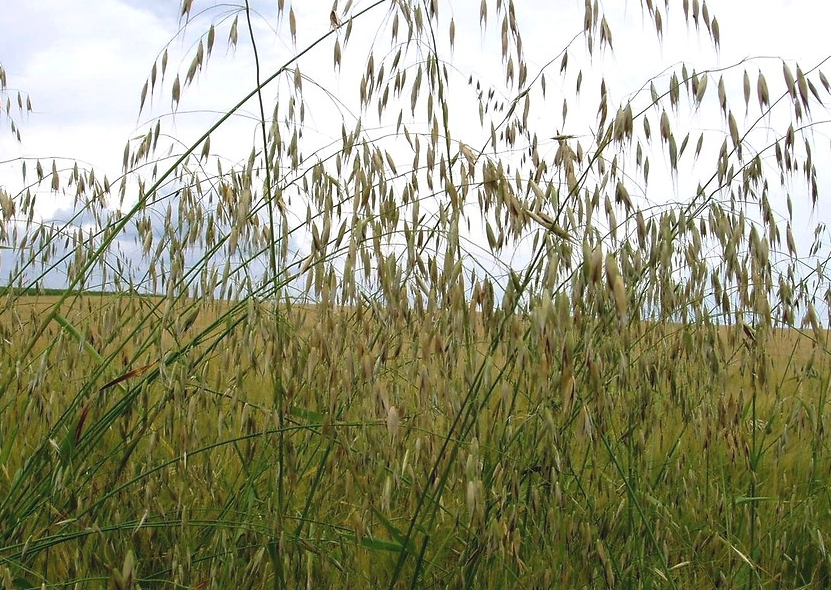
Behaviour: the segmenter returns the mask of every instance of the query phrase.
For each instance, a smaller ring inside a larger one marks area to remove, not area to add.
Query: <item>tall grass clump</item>
[[[763,59],[699,71],[680,63],[620,96],[606,79],[616,20],[594,1],[575,11],[575,38],[553,40],[528,60],[521,30],[561,9],[484,0],[478,5],[383,0],[322,7],[278,1],[276,19],[247,5],[206,7],[184,0],[180,34],[153,63],[138,97],[143,110],[172,105],[126,145],[120,177],[56,162],[23,161],[21,188],[0,188],[0,239],[7,278],[0,318],[0,570],[5,588],[597,588],[824,588],[831,582],[829,452],[824,426],[829,389],[827,235],[816,223],[809,252],[797,251],[805,235],[801,212],[820,206],[820,136],[831,86],[817,65]],[[251,72],[250,86],[195,137],[172,138],[173,121],[198,116],[183,107],[222,53]],[[705,2],[642,3],[643,18],[659,43],[684,28],[718,52],[721,31]],[[36,200],[71,199],[74,215],[59,223],[40,223]],[[223,134],[228,126],[253,120],[243,152]],[[285,43],[282,63],[274,59],[271,34]],[[464,51],[482,46],[475,69]],[[44,291],[58,275],[66,288]]]

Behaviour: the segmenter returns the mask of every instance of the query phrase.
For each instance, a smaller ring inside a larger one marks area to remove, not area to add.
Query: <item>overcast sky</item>
[[[125,140],[145,132],[151,117],[170,110],[169,85],[155,97],[152,108],[138,116],[140,90],[161,50],[172,41],[170,71],[186,71],[195,36],[174,40],[180,25],[176,0],[3,0],[0,22],[0,60],[7,73],[10,95],[22,89],[31,97],[35,112],[19,119],[23,142],[19,145],[12,141],[5,122],[0,130],[0,162],[20,157],[67,158],[95,167],[112,178],[119,177]],[[826,0],[710,0],[707,5],[720,24],[722,46],[720,54],[713,53],[707,41],[684,29],[680,0],[674,3],[663,45],[657,42],[651,23],[642,18],[639,0],[604,2],[614,34],[615,52],[601,61],[618,101],[637,90],[646,80],[681,60],[695,64],[698,70],[733,64],[747,57],[778,57],[798,61],[806,71],[828,55],[827,23],[831,22],[831,3]],[[224,37],[216,39],[215,57],[182,102],[182,111],[209,111],[202,115],[180,115],[167,121],[168,129],[185,142],[192,139],[223,110],[234,104],[254,86],[250,55],[241,21],[240,43],[235,56],[228,56]],[[580,28],[583,0],[515,0],[526,54],[531,65],[541,66],[556,55]],[[444,16],[452,11],[457,27],[454,61],[466,77],[468,71],[486,78],[499,72],[482,69],[483,54],[498,54],[498,48],[486,43],[478,30],[478,0],[441,3]],[[256,29],[266,71],[285,61],[294,51],[282,24],[281,35],[268,34],[276,26],[276,0],[252,2],[260,16]],[[298,48],[328,30],[329,0],[308,0],[294,3],[298,24]],[[337,139],[340,135],[339,114],[324,100],[316,114],[312,108],[310,127]],[[332,45],[329,41],[304,61],[304,74],[332,75]],[[772,92],[781,85],[781,61],[764,58],[748,69],[753,73],[770,67]],[[250,151],[253,129],[250,124],[229,132],[223,147],[237,144]],[[333,80],[333,90],[357,97],[347,64]],[[20,186],[18,161],[0,168],[0,183],[11,189]],[[349,42],[362,60],[372,38],[364,33]],[[219,2],[195,0],[192,15]],[[197,18],[190,26],[196,33],[205,29],[209,21]],[[232,8],[212,10],[210,20],[221,20]],[[369,0],[355,0],[353,12],[369,5]],[[43,202],[45,216],[61,204]],[[375,23],[380,27],[385,10],[379,10]],[[212,139],[212,149],[222,151],[223,145]],[[570,128],[557,131],[584,133],[588,130]]]
[[[60,156],[84,160],[117,174],[124,141],[139,129],[138,96],[153,62],[178,29],[177,0],[4,0],[0,25],[0,61],[6,69],[11,90],[23,90],[31,96],[36,111],[21,122],[24,141],[18,150],[5,132],[0,135],[0,146],[5,160],[9,155]],[[614,29],[617,64],[634,85],[678,60],[704,61],[704,66],[726,65],[748,56],[780,56],[812,66],[828,53],[827,23],[831,22],[831,4],[825,0],[710,0],[707,4],[720,21],[723,47],[719,57],[706,50],[700,60],[698,51],[708,45],[690,33],[659,48],[647,23],[641,24],[638,0],[618,0],[604,3],[608,11],[616,2],[628,13],[625,27],[610,20]],[[517,2],[528,59],[544,61],[564,43],[551,33],[559,31],[567,39],[583,3],[575,0],[523,0]],[[210,66],[200,89],[201,97],[189,99],[188,106],[219,109],[236,101],[252,86],[247,71]],[[327,29],[328,0],[295,1],[300,30],[319,34]],[[456,59],[474,63],[482,48],[476,38],[458,43]],[[469,16],[475,32],[478,1],[468,0],[455,3],[454,14],[461,21]],[[254,3],[266,20],[276,18],[276,1]],[[290,44],[263,40],[266,52],[288,55]],[[319,57],[327,66],[332,62],[328,44]],[[194,1],[194,11],[217,2]],[[680,9],[668,19],[680,25]],[[245,61],[246,56],[236,55],[236,63]],[[186,68],[188,64],[172,63],[172,67]],[[219,54],[224,52],[221,39],[217,44]],[[354,2],[355,10],[368,2]],[[188,49],[175,44],[173,50]]]

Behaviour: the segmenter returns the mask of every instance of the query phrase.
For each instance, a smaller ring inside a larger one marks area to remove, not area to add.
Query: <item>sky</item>
[[[58,155],[85,160],[101,167],[118,169],[120,149],[126,139],[138,129],[138,96],[153,62],[178,30],[178,12],[175,0],[37,0],[29,2],[6,0],[0,25],[0,61],[7,71],[11,88],[23,90],[31,97],[36,111],[21,122],[25,137],[22,153],[41,156]],[[719,62],[726,65],[748,56],[776,56],[813,64],[823,57],[823,40],[827,35],[825,24],[831,21],[831,4],[821,0],[711,0],[708,5],[721,24],[723,46]],[[664,66],[683,59],[694,60],[702,44],[692,36],[662,50],[656,46],[653,34],[643,35],[638,24],[640,8],[636,0],[626,0],[619,3],[630,16],[630,31],[615,30],[618,53],[634,47],[635,61],[620,56],[628,76],[637,83]],[[557,12],[550,19],[528,19],[523,28],[528,55],[547,55],[532,49],[537,44],[551,45],[549,29],[557,26]],[[218,108],[235,101],[250,84],[240,76],[224,82],[221,88],[210,85],[211,103]],[[305,26],[304,17],[324,19],[317,32],[326,28],[325,11],[331,4],[327,0],[313,0],[297,4],[298,21]],[[549,2],[528,0],[520,3],[520,18]],[[263,17],[274,19],[274,2],[260,3]],[[575,14],[581,3],[567,0],[556,2]],[[476,15],[475,1],[461,2],[456,11],[463,17],[462,5],[471,4],[465,12]],[[465,59],[466,46],[459,46],[457,58]],[[195,1],[196,9],[216,3]],[[4,151],[14,147],[3,141]],[[481,50],[474,42],[471,53]]]
[[[20,158],[75,160],[113,178],[119,177],[124,144],[129,138],[144,134],[156,116],[163,116],[169,131],[187,143],[253,87],[250,47],[241,25],[239,47],[229,51],[224,44],[232,8],[215,1],[194,0],[191,23],[181,23],[175,0],[3,0],[3,17],[0,21],[0,61],[7,73],[10,96],[21,90],[32,99],[33,113],[15,118],[23,135],[20,145],[12,140],[4,120],[0,129],[0,184],[13,193],[19,186]],[[831,21],[831,4],[824,0],[712,0],[706,4],[721,26],[721,50],[716,54],[695,32],[684,28],[680,1],[672,3],[663,42],[657,42],[651,24],[642,16],[639,0],[604,2],[614,33],[614,52],[605,54],[596,64],[619,100],[636,93],[645,81],[683,60],[701,69],[728,66],[750,57],[756,58],[748,68],[753,75],[760,70],[773,72],[767,77],[781,87],[781,57],[808,70],[826,58],[827,23]],[[572,0],[516,0],[528,63],[539,67],[557,55],[579,29],[583,1]],[[271,70],[328,29],[329,1],[311,0],[293,3],[299,30],[296,46],[288,37],[286,23],[277,22],[276,0],[251,2],[259,16],[254,27],[265,70]],[[152,97],[141,116],[138,111],[140,91],[153,65],[167,45],[171,51],[170,70],[185,73],[199,33],[211,22],[218,22],[218,37],[211,62],[184,96],[177,115],[170,118],[170,85]],[[383,24],[384,10],[349,42],[358,59],[343,65],[339,73],[332,73],[332,38],[302,61],[305,75],[324,80],[341,105],[355,110],[354,80],[373,41],[371,31]],[[445,16],[452,15],[457,28],[453,61],[460,72],[489,80],[495,73],[483,56],[498,56],[498,48],[478,31],[478,0],[439,4]],[[245,157],[254,137],[254,124],[243,119],[212,141],[212,149],[237,162]],[[318,107],[310,109],[310,133],[338,140],[342,114],[333,98],[321,94]],[[45,219],[56,216],[68,205],[55,198],[43,198],[38,205]],[[551,132],[586,133],[578,104],[570,117],[573,126]],[[805,224],[831,218],[820,211],[804,211]],[[551,125],[544,114],[534,113],[534,125]],[[596,92],[597,78],[587,77],[586,92]],[[368,0],[356,0],[351,10],[356,11],[368,5]],[[740,90],[732,99],[737,105],[742,101]],[[190,27],[184,36],[177,36],[182,26]],[[700,124],[704,129],[712,124],[704,119]],[[595,95],[586,104],[596,106]],[[458,117],[473,116],[460,110]]]

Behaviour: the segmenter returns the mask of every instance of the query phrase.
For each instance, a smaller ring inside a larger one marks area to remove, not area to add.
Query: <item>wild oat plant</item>
[[[527,61],[519,25],[555,15],[559,9],[498,0],[465,3],[389,0],[303,8],[306,21],[284,0],[270,16],[246,5],[207,8],[182,2],[180,39],[163,48],[139,94],[141,108],[170,104],[171,115],[154,117],[126,147],[118,179],[75,164],[23,160],[21,188],[0,188],[0,236],[6,281],[0,325],[0,573],[5,588],[809,588],[831,584],[829,452],[824,426],[831,374],[826,331],[828,241],[819,223],[811,251],[798,253],[792,210],[819,207],[818,161],[831,86],[817,65],[759,59],[699,72],[683,63],[658,73],[630,95],[615,95],[601,65],[614,52],[612,19],[597,0],[576,11],[575,37],[550,43],[542,60]],[[178,106],[221,53],[252,69],[251,88],[193,139],[175,140],[165,129],[189,114]],[[719,52],[719,22],[699,0],[640,4],[658,48],[676,26]],[[227,124],[254,119],[256,132],[241,158],[223,157],[219,139]],[[41,224],[36,200],[74,201],[74,218]],[[264,63],[266,22],[291,51],[284,64]],[[476,78],[463,66],[465,45],[485,48],[476,70],[496,73],[493,81]],[[2,69],[4,132],[19,133]],[[60,274],[66,287],[52,293],[42,288]],[[695,114],[721,124],[702,130]],[[188,58],[171,58],[176,47],[189,47]]]

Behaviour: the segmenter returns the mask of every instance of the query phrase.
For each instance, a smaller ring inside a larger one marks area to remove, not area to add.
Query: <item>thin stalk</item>
[[[268,212],[268,224],[271,237],[268,249],[271,281],[276,281],[278,276],[277,255],[277,247],[271,177],[271,164],[267,161],[268,147],[268,139],[266,131],[266,119],[263,101],[259,54],[251,20],[250,2],[246,0],[245,5],[246,20],[251,41],[254,60],[258,106],[260,117],[260,126],[265,174],[264,195]],[[282,520],[284,509],[284,453],[285,443],[282,429],[284,416],[284,398],[280,374],[279,353],[276,344],[272,346],[272,388],[278,405],[277,422],[278,429],[277,460],[277,512],[275,516],[278,529],[275,534],[281,536],[283,527]],[[275,588],[286,588],[282,555],[275,560]],[[274,327],[279,325],[280,319],[277,305],[272,305]]]

